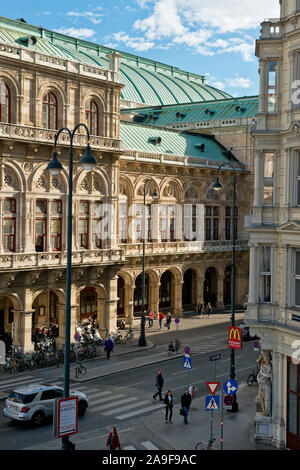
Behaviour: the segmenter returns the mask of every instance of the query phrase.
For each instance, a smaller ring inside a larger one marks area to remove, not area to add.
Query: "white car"
[[[34,425],[40,425],[46,417],[53,416],[53,410],[54,400],[58,398],[63,398],[64,391],[63,388],[55,385],[35,384],[30,384],[26,385],[23,385],[15,389],[6,400],[3,415],[13,420],[30,422]],[[70,391],[70,396],[78,396],[78,415],[82,416],[85,412],[88,405],[88,399],[86,395],[79,391]]]

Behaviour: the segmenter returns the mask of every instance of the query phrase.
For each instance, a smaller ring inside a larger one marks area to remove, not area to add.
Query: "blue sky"
[[[279,0],[273,0],[185,0],[109,0],[84,2],[77,0],[53,0],[49,2],[15,0],[1,5],[0,15],[11,18],[24,18],[28,23],[64,33],[74,37],[79,37],[98,44],[108,46],[175,66],[187,71],[207,75],[208,83],[226,91],[234,96],[254,95],[258,93],[258,62],[255,56],[255,39],[259,37],[260,23],[266,18],[279,17]]]

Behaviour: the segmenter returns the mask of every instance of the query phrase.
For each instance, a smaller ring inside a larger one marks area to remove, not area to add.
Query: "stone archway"
[[[218,274],[216,268],[212,267],[211,267],[206,270],[204,284],[203,293],[203,297],[204,303],[206,306],[209,301],[213,307],[217,307],[218,291]]]
[[[194,269],[190,268],[184,272],[182,290],[182,304],[183,310],[194,309],[197,303],[197,288],[196,284],[197,280],[197,275]]]
[[[224,306],[231,305],[232,291],[231,293],[232,283],[232,266],[230,265],[226,267],[224,274],[224,291],[223,289],[224,295]]]

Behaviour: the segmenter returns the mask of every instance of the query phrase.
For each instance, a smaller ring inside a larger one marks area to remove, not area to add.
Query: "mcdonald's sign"
[[[231,327],[233,326],[229,327],[229,333],[228,344],[229,348],[234,349],[242,349],[242,333],[241,328],[237,327]]]

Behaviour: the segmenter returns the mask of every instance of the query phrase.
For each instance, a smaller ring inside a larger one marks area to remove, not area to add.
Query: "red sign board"
[[[241,328],[237,327],[231,327],[233,326],[229,327],[228,344],[229,348],[234,349],[242,349],[242,333]]]
[[[218,388],[220,384],[220,382],[207,382],[206,384],[211,393],[211,395],[214,395]]]

